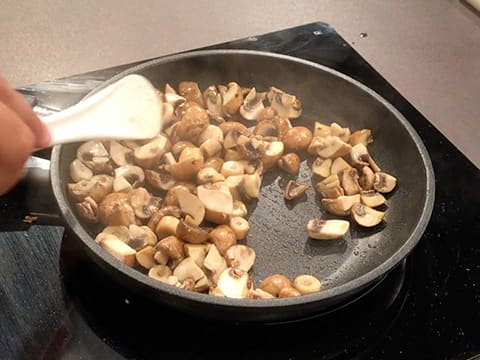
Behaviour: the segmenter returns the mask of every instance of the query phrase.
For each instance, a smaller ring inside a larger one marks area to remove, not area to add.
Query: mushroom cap
[[[226,268],[220,275],[216,286],[221,292],[224,296],[232,298],[247,298],[248,292],[250,285],[250,279],[248,273],[240,269],[236,268]]]
[[[103,224],[113,226],[118,225],[122,225],[127,226],[131,224],[135,224],[136,222],[134,209],[132,207],[129,201],[129,195],[125,193],[110,193],[100,202],[99,211],[100,220]]]
[[[352,206],[351,211],[352,216],[355,222],[360,225],[364,227],[372,227],[378,225],[383,220],[385,213],[371,208],[362,204],[358,203]]]

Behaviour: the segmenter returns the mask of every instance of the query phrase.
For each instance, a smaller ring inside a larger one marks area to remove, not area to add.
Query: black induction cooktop
[[[0,198],[0,359],[160,359],[166,357],[180,359],[446,359],[469,359],[480,353],[480,239],[480,218],[477,207],[480,202],[480,171],[438,131],[327,24],[313,23],[303,26],[217,45],[209,48],[253,49],[292,55],[334,68],[369,86],[393,104],[411,123],[425,144],[432,160],[436,179],[436,198],[432,218],[419,244],[403,262],[373,286],[365,290],[358,297],[310,318],[288,323],[248,325],[213,323],[164,308],[137,297],[111,282],[81,255],[78,243],[59,224],[62,220],[54,216],[48,195],[22,182],[10,193]],[[74,103],[103,81],[132,65],[128,64],[117,67],[45,82],[20,89],[29,99],[37,112],[46,113],[62,109]],[[26,214],[38,216],[32,224],[25,220]],[[48,159],[48,150],[35,154]]]

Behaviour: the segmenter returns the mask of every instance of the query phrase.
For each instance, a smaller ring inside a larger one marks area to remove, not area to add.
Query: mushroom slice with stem
[[[308,189],[308,185],[304,183],[301,183],[295,180],[289,180],[285,189],[284,194],[284,198],[287,200],[292,200],[297,198],[301,196]]]
[[[125,179],[132,187],[132,188],[137,187],[142,185],[145,179],[145,175],[143,170],[141,167],[134,165],[129,164],[122,166],[115,169],[115,177],[117,178],[121,177]]]
[[[351,145],[343,141],[337,136],[328,136],[323,138],[317,138],[316,149],[315,147],[316,152],[320,157],[325,158],[333,158],[346,155],[351,151]]]
[[[128,245],[138,251],[142,249],[147,245],[154,246],[157,242],[157,238],[154,232],[147,226],[139,226],[134,224],[130,224],[129,229],[129,236]]]
[[[372,142],[373,142],[372,134],[370,129],[362,129],[354,132],[350,135],[350,137],[349,141],[352,146],[359,144],[366,146]]]
[[[113,177],[106,175],[94,175],[91,179],[87,180],[82,180],[76,183],[69,183],[67,186],[67,191],[72,200],[76,202],[80,202],[84,200],[87,196],[90,197],[98,203],[109,193],[113,190]]]
[[[316,191],[321,194],[322,198],[335,198],[344,195],[344,190],[340,185],[340,181],[338,175],[331,175],[320,182],[318,182],[315,186]]]
[[[158,190],[168,191],[170,189],[176,184],[176,180],[173,178],[171,174],[163,169],[159,169],[159,171],[156,171],[148,169],[144,170],[146,183],[155,189]]]
[[[257,136],[273,138],[279,138],[278,128],[276,122],[272,119],[268,119],[264,120],[258,121],[253,131],[253,134]]]
[[[277,166],[281,169],[292,175],[297,175],[300,169],[300,164],[301,160],[299,156],[295,153],[287,153],[282,156],[277,162]]]
[[[172,271],[168,266],[164,265],[155,265],[149,269],[148,276],[154,279],[162,282],[167,283],[169,278],[172,274]]]
[[[231,117],[237,113],[239,109],[243,102],[243,96],[242,91],[239,85],[235,82],[229,82],[225,91],[220,90],[223,100],[223,110],[227,117]]]
[[[289,118],[297,118],[301,115],[302,111],[302,105],[300,100],[296,98],[296,96],[289,94],[278,88],[271,86],[267,94],[267,98],[270,103],[271,107],[281,116],[285,116]]]
[[[361,191],[360,194],[361,199],[361,203],[369,207],[374,208],[382,205],[386,203],[386,199],[385,198],[382,194],[377,192],[374,190],[369,190],[365,191]]]
[[[154,258],[154,256],[157,251],[153,246],[147,245],[142,249],[136,252],[136,257],[137,263],[146,269],[150,269],[155,266],[157,265],[157,263]]]
[[[232,298],[246,298],[248,294],[249,289],[251,285],[251,280],[248,273],[238,268],[226,268],[220,275],[216,287],[224,296]]]
[[[205,215],[205,207],[198,197],[183,189],[179,189],[177,192],[177,196],[179,204],[180,209],[186,214],[190,215],[193,220],[193,224],[199,225],[203,222]]]
[[[350,151],[350,157],[353,165],[357,167],[370,166],[374,172],[380,172],[381,170],[380,168],[373,159],[369,153],[367,147],[360,143],[353,146]]]
[[[180,260],[184,258],[184,249],[183,242],[177,237],[172,235],[164,238],[159,241],[156,245],[156,249],[163,252],[170,258],[174,260]]]
[[[361,170],[361,174],[359,179],[359,183],[362,189],[366,191],[371,190],[372,190],[374,185],[375,179],[375,174],[372,169],[368,166],[363,166]]]
[[[238,268],[246,272],[250,271],[254,264],[256,256],[254,249],[245,245],[240,244],[229,247],[226,252],[225,257],[228,265],[233,268]]]
[[[330,240],[339,238],[344,236],[347,232],[351,223],[345,220],[333,219],[329,220],[315,219],[310,219],[307,225],[307,232],[309,237],[313,239],[324,240]]]
[[[338,157],[333,160],[330,171],[332,175],[333,174],[337,174],[337,175],[342,171],[351,169],[352,167],[350,164],[341,157]]]
[[[212,86],[207,87],[203,93],[204,102],[209,115],[212,119],[218,123],[224,122],[217,120],[222,119],[224,115],[223,110],[222,96],[214,85],[210,85]]]
[[[204,260],[203,265],[208,271],[208,276],[214,284],[216,284],[221,273],[227,268],[227,264],[225,259],[219,252],[216,246],[213,244],[208,248],[208,252]]]
[[[321,177],[326,178],[331,174],[332,159],[322,159],[321,157],[317,157],[312,164],[312,172],[316,175]]]
[[[127,226],[136,223],[135,213],[129,201],[129,195],[125,193],[110,193],[100,202],[99,209],[99,215],[100,219],[103,224],[112,226],[121,225]]]
[[[76,203],[76,209],[78,213],[80,218],[89,223],[98,223],[99,217],[98,205],[92,197],[86,196],[82,202]]]
[[[325,209],[332,214],[339,216],[345,216],[350,214],[351,207],[355,204],[360,202],[361,199],[359,193],[354,195],[346,196],[340,196],[336,198],[325,198],[321,200],[321,202]]]
[[[134,158],[136,164],[143,168],[150,169],[158,162],[163,154],[169,150],[170,143],[167,137],[161,134],[151,140],[146,144],[139,147],[134,150]]]
[[[198,244],[205,243],[209,236],[209,232],[199,226],[191,223],[186,222],[185,220],[181,219],[177,226],[176,233],[179,238],[187,242],[194,244]]]
[[[355,222],[360,225],[364,227],[372,227],[378,225],[383,220],[385,213],[380,211],[375,210],[367,206],[357,203],[352,206],[351,211],[352,216]]]
[[[347,169],[340,172],[338,176],[339,176],[340,181],[342,188],[343,188],[346,195],[354,195],[359,193],[361,189],[359,184],[358,181],[359,178],[357,169],[355,168],[350,168],[352,169]]]
[[[109,154],[107,150],[101,141],[95,140],[91,140],[84,143],[78,147],[77,152],[77,158],[83,162],[86,166],[95,172],[101,172],[104,170],[111,170],[108,165],[109,159]]]
[[[142,220],[146,220],[150,218],[153,214],[159,210],[161,205],[161,199],[149,193],[146,189],[141,187],[142,188],[133,189],[129,194],[129,201],[137,217]]]
[[[333,136],[338,136],[341,140],[345,142],[349,142],[350,134],[351,136],[350,130],[349,128],[345,128],[341,127],[338,123],[334,122],[330,124],[331,134]]]
[[[136,255],[136,251],[114,235],[110,234],[101,233],[96,236],[95,241],[110,254],[128,266],[133,267],[135,263]]]
[[[393,176],[384,172],[376,172],[375,175],[375,179],[373,184],[373,188],[377,191],[383,193],[388,193],[392,191],[395,187],[397,182],[397,179]]]
[[[200,145],[206,141],[206,140],[211,139],[215,140],[222,144],[224,140],[224,136],[223,132],[221,128],[215,125],[211,124],[206,127],[199,135],[197,141],[198,144]]]
[[[264,101],[266,97],[266,93],[258,93],[253,86],[245,97],[242,105],[240,106],[239,111],[243,118],[247,120],[257,120],[264,108],[263,100]]]
[[[113,162],[116,166],[123,166],[129,164],[133,158],[133,150],[123,145],[116,141],[112,140],[108,142],[109,146],[109,153],[111,158]]]
[[[93,177],[93,173],[91,169],[86,166],[83,162],[78,159],[74,159],[70,164],[69,169],[69,173],[71,178],[74,182],[78,182],[82,180],[89,180]]]
[[[206,276],[202,269],[195,263],[194,259],[190,257],[186,257],[177,265],[173,271],[173,276],[177,277],[178,281],[182,282],[183,281],[188,278],[193,278],[195,282]]]

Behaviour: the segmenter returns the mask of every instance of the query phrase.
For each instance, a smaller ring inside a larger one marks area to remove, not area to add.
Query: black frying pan
[[[323,281],[323,290],[316,294],[291,298],[268,300],[243,300],[215,297],[176,288],[154,280],[138,271],[124,265],[104,251],[92,238],[93,231],[79,222],[66,195],[66,185],[69,181],[68,166],[74,157],[78,143],[54,147],[51,160],[51,184],[60,209],[68,225],[85,247],[92,259],[128,288],[153,300],[189,313],[226,321],[254,322],[259,321],[281,321],[309,316],[350,298],[377,281],[400,262],[413,248],[422,236],[431,214],[434,200],[434,175],[428,154],[419,137],[409,123],[395,108],[366,86],[332,69],[299,59],[270,53],[236,50],[212,50],[187,53],[168,57],[142,64],[119,74],[105,83],[102,88],[128,74],[137,73],[146,76],[157,87],[162,88],[167,82],[176,87],[181,80],[197,81],[202,89],[212,84],[223,84],[234,80],[244,86],[255,86],[258,90],[274,85],[296,95],[302,100],[304,109],[301,119],[293,122],[311,127],[316,119],[325,123],[336,122],[353,129],[372,128],[375,141],[368,147],[383,170],[398,177],[398,187],[389,197],[385,223],[372,229],[362,229],[353,225],[346,239],[330,241],[309,240],[305,231],[306,222],[313,217],[329,217],[319,205],[319,200],[311,186],[306,196],[291,204],[286,204],[283,198],[284,174],[274,170],[265,176],[260,199],[250,207],[249,219],[251,230],[246,242],[256,250],[257,258],[252,274],[256,283],[268,275],[280,273],[292,278],[303,273],[315,275]],[[299,178],[310,182],[310,171],[304,161]]]

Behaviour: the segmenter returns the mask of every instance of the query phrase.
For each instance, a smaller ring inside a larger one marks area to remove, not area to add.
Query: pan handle
[[[55,225],[64,226],[65,222],[60,214],[50,183],[50,161],[36,156],[32,156],[27,159],[22,177],[13,189],[8,193],[0,198],[0,204],[2,207],[2,222],[0,229],[7,230],[22,230],[31,224],[40,225]]]

